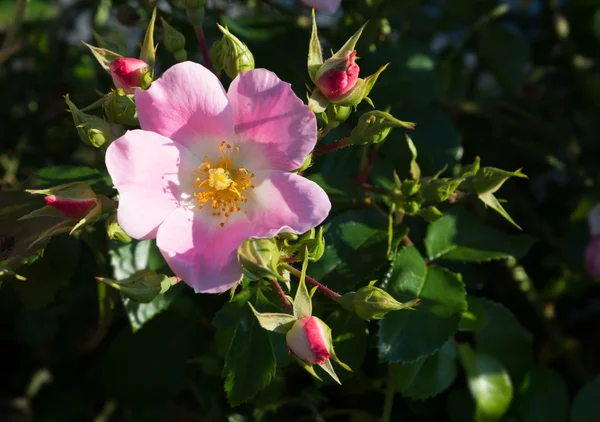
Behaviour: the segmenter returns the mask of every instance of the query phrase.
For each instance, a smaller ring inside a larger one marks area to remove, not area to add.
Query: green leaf
[[[225,362],[225,371],[226,375],[225,388],[230,405],[235,406],[250,400],[267,387],[275,374],[276,368],[276,361],[272,345],[267,331],[261,328],[257,320],[247,307],[236,328]]]
[[[324,226],[325,252],[320,260],[310,265],[308,273],[313,277],[336,290],[347,291],[351,290],[360,283],[378,278],[373,275],[387,263],[387,248],[388,244],[387,231],[387,219],[379,214],[369,210],[362,211],[350,211],[333,218]]]
[[[561,376],[555,371],[551,369],[543,367],[537,367],[529,372],[522,385],[519,394],[516,399],[516,414],[520,420],[525,421],[562,422],[567,420],[568,410],[568,395],[565,383]]]
[[[500,420],[508,409],[511,403],[513,395],[513,389],[510,378],[508,374],[501,364],[494,358],[484,353],[472,350],[468,344],[458,345],[459,358],[466,373],[469,389],[476,403],[475,418],[475,422],[492,422]]]
[[[499,83],[509,95],[519,95],[522,87],[528,78],[527,67],[530,57],[530,53],[527,41],[515,31],[499,24],[492,23],[483,27],[477,38],[478,42],[477,51],[482,64],[494,75]]]
[[[310,78],[314,83],[316,73],[323,63],[322,48],[318,37],[318,33],[314,8],[312,11],[312,29],[309,43],[308,60],[308,70]]]
[[[459,327],[459,330],[464,331],[476,331],[481,329],[485,325],[486,312],[485,308],[482,302],[477,298],[467,294],[467,309],[462,315]]]
[[[448,388],[454,381],[457,375],[456,352],[456,348],[451,341],[447,341],[440,349],[433,354],[426,357],[421,358],[414,362],[410,363],[401,364],[399,370],[399,375],[398,390],[403,396],[415,399],[425,399],[437,395]]]
[[[460,276],[437,266],[428,267],[415,247],[404,247],[397,255],[388,274],[381,287],[402,303],[417,298],[421,298],[421,303],[415,311],[392,312],[379,322],[379,357],[383,362],[412,362],[436,351],[457,331],[462,312],[466,309],[465,289]]]
[[[597,375],[594,379],[590,381],[579,390],[574,399],[570,414],[572,422],[597,422],[600,418],[600,402],[598,399],[600,396],[600,375]]]
[[[533,366],[533,356],[531,335],[524,329],[513,314],[501,304],[485,299],[479,299],[485,309],[485,321],[481,329],[475,332],[475,345],[477,350],[490,355],[497,359],[509,373],[514,385],[520,385],[525,375]]]
[[[128,244],[119,244],[111,241],[109,253],[112,268],[115,280],[123,280],[135,274],[136,272],[147,269],[156,271],[165,266],[165,262],[157,248],[153,240],[145,240],[141,241],[134,241]],[[136,331],[151,319],[159,313],[166,310],[170,306],[174,299],[181,291],[181,286],[174,286],[164,294],[159,294],[150,303],[138,303],[124,297],[121,298],[133,331]]]
[[[32,185],[40,189],[49,188],[59,185],[74,182],[86,182],[92,187],[99,183],[106,183],[107,179],[99,170],[82,166],[72,166],[64,165],[62,166],[55,166],[42,168],[34,175]]]
[[[484,224],[471,214],[461,209],[452,209],[444,217],[429,225],[424,242],[429,260],[442,259],[451,261],[474,262],[479,262],[512,257],[519,259],[525,256],[535,241],[532,237],[524,235],[509,235]]]

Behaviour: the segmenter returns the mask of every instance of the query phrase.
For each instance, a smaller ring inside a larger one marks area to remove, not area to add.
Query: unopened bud
[[[187,60],[187,53],[185,50],[185,36],[181,32],[177,31],[174,27],[170,25],[161,17],[162,24],[163,28],[163,33],[164,37],[163,42],[166,50],[173,54],[175,58],[178,62],[182,62]]]
[[[412,196],[418,193],[419,190],[421,186],[420,185],[416,180],[405,180],[401,185],[401,191],[403,195],[408,196]]]
[[[435,203],[447,201],[456,190],[461,183],[463,179],[438,178],[440,179],[431,179],[421,187],[421,195],[426,201]]]
[[[115,87],[123,89],[128,94],[133,94],[135,88],[147,89],[150,85],[152,81],[152,78],[150,66],[142,60],[134,58],[118,58],[110,62],[109,68]]]
[[[107,220],[106,225],[106,229],[108,237],[113,240],[123,243],[131,243],[132,239],[122,228],[119,224],[117,218],[117,214],[115,211]]]
[[[355,86],[357,82],[360,70],[359,66],[355,63],[356,51],[348,51],[344,57],[331,57],[320,67],[315,76],[315,83],[319,89],[331,102],[339,99],[351,91]]]
[[[75,104],[71,102],[68,95],[66,95],[65,99],[71,113],[80,139],[86,144],[97,148],[103,145],[108,140],[112,140],[109,123],[99,117],[86,114],[77,108]]]
[[[388,113],[376,110],[365,113],[361,116],[356,127],[352,130],[350,140],[351,144],[369,144],[382,142],[388,135],[392,128],[399,127],[410,129],[414,129],[414,123],[410,122],[405,122],[397,119]]]
[[[351,292],[343,295],[340,301],[343,307],[356,313],[358,317],[368,321],[372,319],[381,319],[389,312],[405,309],[414,310],[414,306],[418,305],[421,300],[417,299],[403,303],[397,301],[387,292],[379,288],[371,285],[360,288],[357,292]]]
[[[329,329],[323,321],[316,317],[312,316],[298,319],[294,324],[290,330],[286,333],[286,342],[289,349],[293,355],[301,361],[308,365],[312,365],[316,364],[321,365],[331,357],[330,350],[332,347],[328,334]]]
[[[66,184],[60,185],[52,188],[40,190],[27,190],[28,193],[45,195],[45,201],[47,205],[56,209],[69,219],[80,220],[88,214],[91,208],[98,204],[96,195],[88,184],[84,182],[74,182]]]
[[[265,278],[280,280],[285,281],[278,270],[280,258],[280,252],[274,239],[256,239],[250,238],[243,242],[238,249],[238,260],[242,266],[244,273],[249,277],[254,280]]]
[[[133,96],[134,95],[126,94],[124,90],[119,88],[106,95],[103,105],[104,112],[110,121],[119,124],[131,125],[132,126],[137,124],[137,111]]]
[[[327,110],[327,131],[331,130],[337,127],[342,123],[348,119],[352,111],[352,107],[343,106],[331,103]]]
[[[115,280],[104,278],[98,278],[96,279],[120,291],[125,296],[136,302],[145,303],[151,302],[158,294],[162,294],[170,288],[173,282],[169,277],[155,272],[151,270],[142,270],[125,279],[121,280]]]
[[[224,71],[232,80],[239,74],[254,69],[255,65],[254,58],[248,47],[232,34],[228,30],[228,29],[218,25],[219,29],[223,33],[223,37],[216,43],[212,47],[209,55],[212,63],[217,72]]]

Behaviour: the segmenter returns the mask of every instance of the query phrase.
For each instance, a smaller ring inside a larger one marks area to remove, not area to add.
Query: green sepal
[[[110,73],[110,69],[109,64],[114,60],[123,57],[121,55],[109,50],[105,48],[97,47],[90,45],[83,41],[80,41],[89,48],[96,59],[103,69]]]
[[[307,248],[305,245],[304,257],[301,274],[296,295],[293,302],[293,308],[294,316],[298,319],[312,316],[312,306],[311,297],[306,286],[305,280],[308,263],[308,255]]]
[[[320,67],[323,65],[323,59],[322,48],[318,36],[317,26],[315,16],[315,11],[313,8],[312,13],[312,28],[311,35],[309,43],[308,58],[308,62],[307,66],[309,75],[312,81],[315,82],[315,76]]]
[[[156,56],[156,51],[157,47],[154,43],[154,31],[156,16],[156,8],[154,8],[151,18],[148,25],[141,49],[140,54],[140,59],[148,64],[151,70],[151,76],[154,77],[154,67]]]
[[[419,181],[421,176],[421,171],[419,166],[417,162],[417,150],[411,138],[410,138],[407,133],[406,137],[406,141],[410,151],[411,151],[410,173],[413,180]]]
[[[329,104],[329,100],[321,92],[317,87],[312,92],[309,98],[308,103],[309,108],[316,114],[323,113],[325,112]]]
[[[165,275],[157,273],[151,270],[146,269],[138,271],[126,279],[120,280],[116,280],[105,278],[96,278],[97,280],[118,290],[125,296],[136,302],[145,303],[150,303],[158,294],[163,294],[172,286],[173,282],[170,278]]]
[[[361,101],[366,100],[373,108],[373,104],[368,97],[369,94],[381,73],[388,67],[389,63],[387,63],[379,68],[377,72],[364,79],[359,78],[356,84],[352,90],[342,97],[330,102],[345,106],[357,106]]]
[[[281,334],[285,334],[289,331],[296,320],[294,316],[288,314],[278,313],[260,313],[254,308],[249,301],[248,304],[252,310],[262,328],[267,329],[265,330],[276,332]]]
[[[365,22],[346,42],[332,57],[338,59],[344,58],[348,52],[351,52],[355,50],[355,47],[362,33],[368,22]]]

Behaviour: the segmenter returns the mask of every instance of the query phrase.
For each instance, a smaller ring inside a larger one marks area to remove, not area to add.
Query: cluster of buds
[[[39,236],[32,245],[42,240],[58,234],[67,232],[71,234],[83,227],[95,223],[103,213],[114,210],[114,202],[108,198],[101,195],[96,195],[89,185],[84,182],[74,182],[47,189],[35,190],[27,190],[28,193],[45,195],[46,206],[21,217],[21,220],[43,217],[56,218],[56,224]]]
[[[363,79],[359,77],[360,69],[356,61],[357,54],[355,47],[364,29],[364,25],[331,57],[324,61],[320,42],[318,36],[315,15],[313,9],[313,19],[312,32],[309,45],[308,64],[308,72],[311,79],[316,85],[309,100],[309,105],[315,113],[325,112],[331,104],[347,107],[355,107],[364,100],[372,104],[368,96],[381,72],[386,68],[387,64],[383,66],[374,74]]]
[[[223,34],[223,37],[217,42],[213,46],[210,51],[210,59],[217,73],[224,71],[232,80],[239,74],[254,69],[255,63],[253,55],[247,46],[225,28],[218,24],[217,25],[219,29]]]
[[[312,306],[311,295],[308,291],[305,282],[305,276],[308,259],[306,257],[297,291],[293,303],[293,315],[280,313],[259,313],[250,305],[260,324],[264,329],[286,335],[286,343],[291,354],[311,375],[320,380],[319,375],[314,370],[313,365],[317,365],[330,375],[335,381],[341,384],[332,364],[332,360],[348,371],[352,371],[348,366],[339,360],[335,353],[330,328],[320,319],[312,315]]]

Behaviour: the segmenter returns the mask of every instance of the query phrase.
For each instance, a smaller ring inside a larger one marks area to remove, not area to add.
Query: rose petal
[[[235,125],[235,132],[246,142],[257,145],[265,161],[263,169],[293,170],[299,168],[316,145],[317,127],[315,115],[293,92],[290,84],[281,81],[274,73],[264,69],[256,69],[239,74],[229,87],[228,95],[232,106]]]
[[[303,233],[320,224],[327,216],[331,208],[331,204],[327,195],[323,189],[315,183],[296,174],[279,171],[264,171],[256,173],[256,185],[252,197],[248,203],[253,206],[249,211],[249,218],[253,223],[252,237],[271,237],[280,232]],[[255,201],[254,205],[250,201]]]
[[[127,132],[108,147],[106,154],[106,165],[115,187],[119,192],[118,221],[128,235],[137,239],[155,238],[158,225],[175,209],[181,196],[179,171],[192,175],[197,164],[193,155],[182,146],[156,133],[138,130]]]
[[[237,259],[237,248],[250,234],[250,225],[247,219],[239,218],[220,228],[218,220],[211,220],[197,210],[190,210],[182,208],[178,208],[170,214],[159,228],[157,238],[157,244],[169,266],[177,276],[183,280],[197,292],[206,293],[218,293],[228,290],[240,281],[242,274],[241,267]]]
[[[184,62],[175,65],[168,69],[158,80],[154,81],[148,90],[135,90],[135,99],[140,125],[142,129],[159,133],[182,144],[201,158],[206,155],[206,151],[213,151],[220,141],[232,138],[233,132],[233,113],[226,94],[221,84],[214,74],[201,65],[193,62]]]

